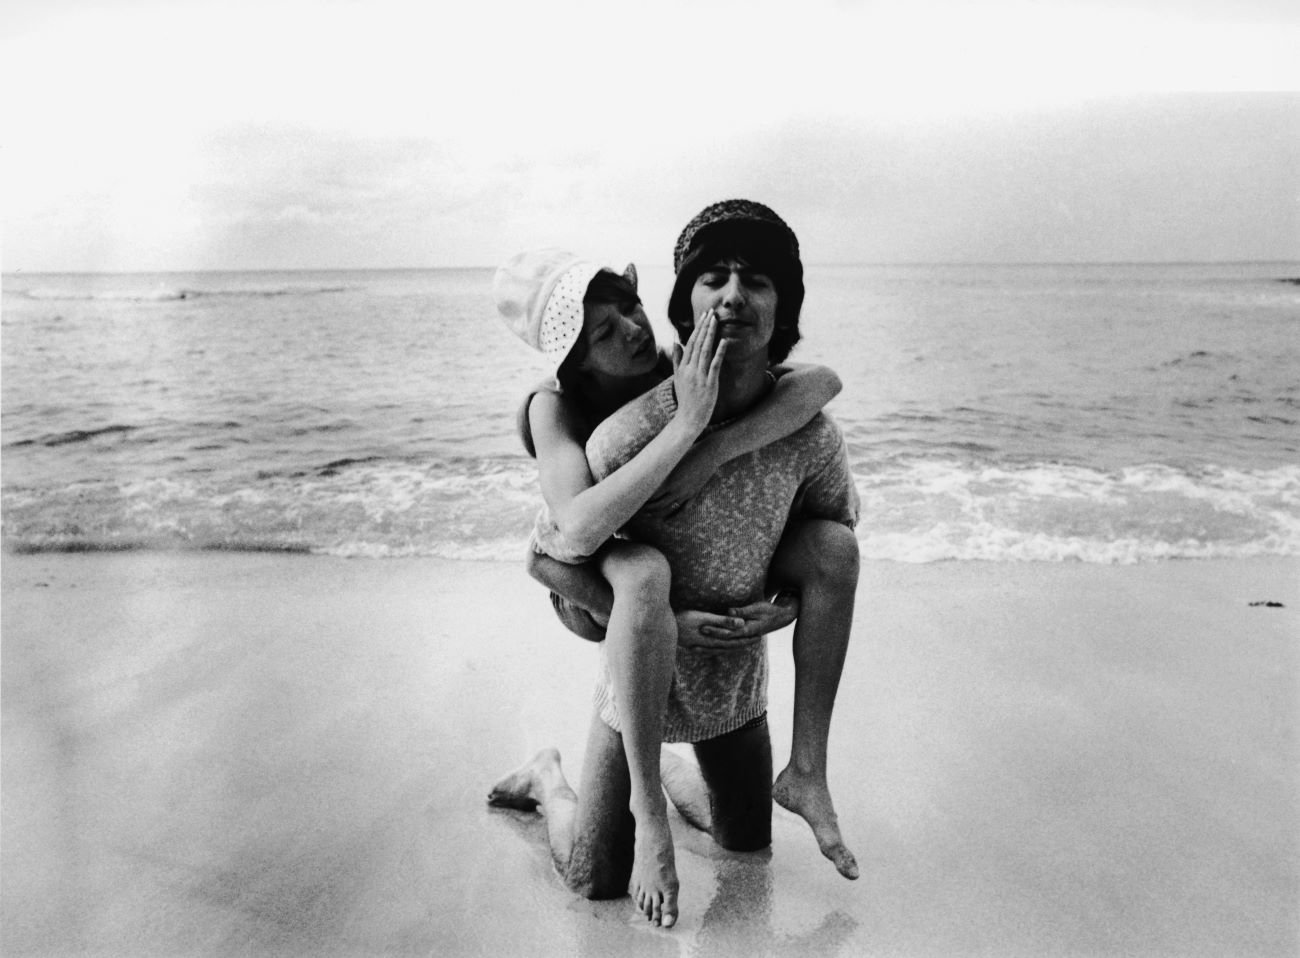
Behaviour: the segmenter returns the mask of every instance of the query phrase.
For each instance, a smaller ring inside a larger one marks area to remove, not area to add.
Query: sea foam
[[[79,483],[62,490],[5,490],[5,537],[10,546],[24,551],[129,547],[308,551],[350,557],[433,556],[501,561],[520,557],[540,501],[531,460],[504,459],[492,462],[428,463],[361,461],[315,473],[271,474],[238,485],[199,477],[158,477],[122,483]],[[857,531],[863,558],[913,562],[970,559],[993,561],[1078,561],[1115,564],[1159,559],[1300,555],[1300,466],[1266,470],[1206,469],[1182,471],[1161,465],[1134,466],[1111,472],[1070,465],[978,466],[955,461],[921,460],[860,471],[856,479],[863,509]]]

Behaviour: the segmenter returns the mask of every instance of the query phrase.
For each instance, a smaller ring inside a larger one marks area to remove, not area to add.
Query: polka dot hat
[[[570,351],[583,327],[583,300],[589,283],[601,267],[560,249],[544,248],[520,253],[498,269],[494,279],[494,294],[498,310],[509,328],[528,345],[542,352],[558,365]]]

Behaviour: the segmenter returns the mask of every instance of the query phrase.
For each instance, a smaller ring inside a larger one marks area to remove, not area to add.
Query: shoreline
[[[596,651],[557,625],[543,591],[514,563],[419,559],[354,560],[294,554],[100,552],[3,556],[3,951],[7,954],[434,954],[619,955],[850,954],[1292,954],[1300,944],[1300,782],[1300,558],[1177,560],[1111,567],[1079,563],[863,562],[854,634],[831,737],[831,783],[847,840],[862,864],[862,879],[845,883],[819,855],[804,823],[778,808],[770,853],[723,853],[673,815],[682,890],[682,919],[672,932],[653,931],[632,918],[630,903],[575,900],[552,873],[537,816],[486,807],[491,781],[545,745],[558,745],[571,781],[579,777]],[[792,689],[788,631],[771,637],[770,719],[777,769],[788,754]]]

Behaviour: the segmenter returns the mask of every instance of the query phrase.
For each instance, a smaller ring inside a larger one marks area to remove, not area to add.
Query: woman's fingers
[[[711,308],[706,312],[707,320],[705,327],[705,338],[701,344],[700,361],[702,365],[709,362],[713,358],[717,327],[716,314]]]
[[[684,362],[697,365],[703,363],[710,354],[710,346],[716,326],[716,317],[711,308],[702,313],[686,343]]]
[[[695,350],[693,360],[696,370],[700,369],[707,360],[712,332],[715,325],[715,319],[711,310],[704,314],[701,322],[697,326],[692,338],[695,340]]]
[[[712,359],[708,371],[708,378],[711,384],[716,384],[719,380],[723,361],[728,344],[728,340],[723,339],[717,346],[712,355]]]
[[[724,344],[717,341],[717,317],[713,309],[704,312],[688,340],[682,367],[694,387],[703,390],[704,395],[715,395],[720,375],[722,357],[719,352],[725,355]]]
[[[700,344],[707,322],[709,312],[705,311],[699,318],[686,342],[684,350],[684,362],[695,362],[698,354]]]

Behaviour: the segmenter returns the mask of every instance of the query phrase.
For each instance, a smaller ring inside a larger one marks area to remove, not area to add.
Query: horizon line
[[[803,268],[880,267],[995,267],[1018,266],[1032,267],[1141,266],[1214,266],[1286,264],[1300,266],[1300,256],[1292,259],[1126,260],[978,260],[833,261],[805,263]],[[0,274],[6,277],[62,275],[92,275],[115,276],[144,275],[185,275],[215,273],[312,273],[335,272],[414,272],[444,270],[488,270],[498,268],[494,265],[396,266],[246,267],[222,267],[102,270],[69,269],[3,270]],[[642,264],[647,268],[671,268],[669,263]]]

